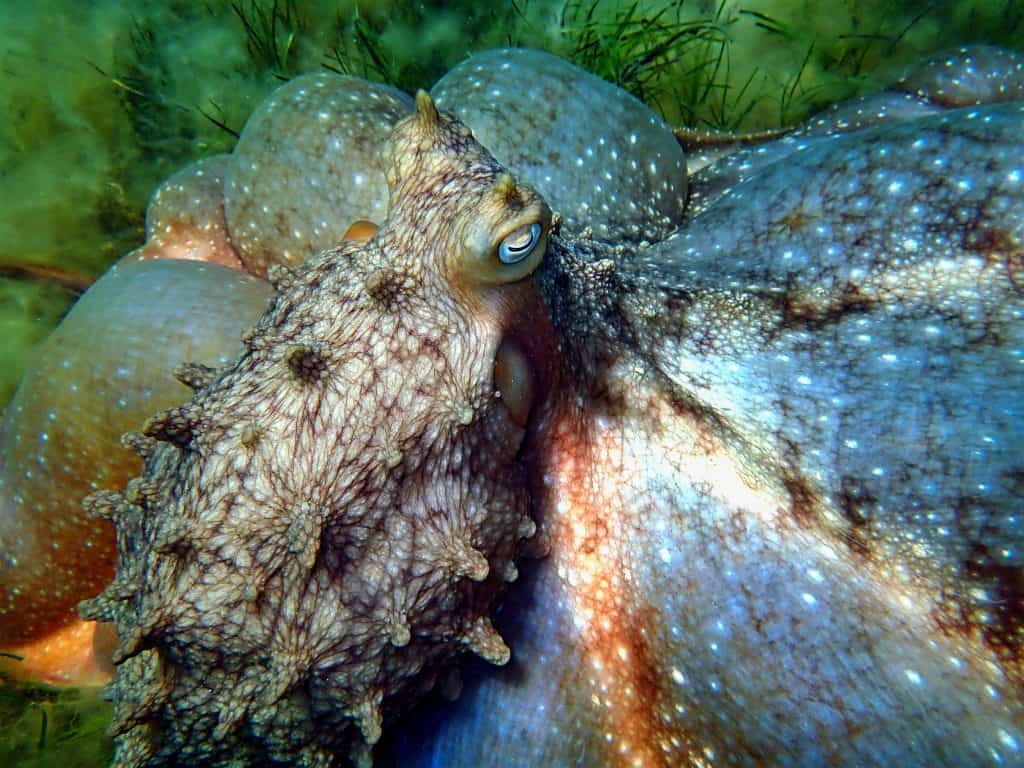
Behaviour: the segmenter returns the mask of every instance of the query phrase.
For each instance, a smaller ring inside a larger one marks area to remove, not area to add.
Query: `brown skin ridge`
[[[603,738],[588,740],[588,754],[610,766],[626,768],[641,754],[645,765],[662,768],[678,764],[684,753],[696,755],[696,738],[689,740],[675,729],[672,734],[683,742],[675,754],[661,750],[662,735],[660,713],[665,704],[662,689],[664,674],[653,648],[658,631],[657,609],[624,587],[598,604],[611,629],[605,631],[597,620],[588,626],[585,647],[600,657],[612,655],[616,660],[613,688],[620,693],[630,687],[634,696],[616,698],[617,706],[592,708],[591,713],[599,724],[594,733],[614,732],[633,747],[627,754],[620,754],[617,743],[607,744]],[[602,544],[608,541],[622,507],[619,499],[596,499],[588,483],[588,468],[597,458],[590,455],[594,443],[589,432],[594,410],[584,413],[575,406],[577,391],[565,388],[556,368],[553,386],[540,412],[531,420],[526,445],[532,516],[537,522],[544,538],[565,527],[565,521],[552,520],[544,511],[553,508],[552,489],[545,482],[546,469],[553,457],[566,450],[565,441],[569,442],[576,464],[574,473],[567,485],[579,508],[589,512],[588,533],[573,552],[591,559],[597,557]],[[604,402],[609,418],[621,417],[632,407],[600,380],[591,380],[586,388],[598,388],[590,404]],[[604,563],[609,573],[622,571],[622,565],[613,552]],[[579,685],[576,667],[562,680],[563,685]],[[562,445],[553,446],[547,437],[557,434]],[[625,661],[618,653],[619,646],[625,650]]]
[[[999,660],[1002,669],[1014,687],[1024,686],[1024,567],[1000,564],[987,547],[980,542],[974,542],[968,556],[961,565],[961,571],[970,585],[986,590],[989,600],[983,604],[971,600],[966,589],[942,589],[938,595],[932,618],[939,633],[951,638],[969,642],[979,642]],[[981,500],[971,497],[962,497],[957,504],[958,515],[968,515],[970,510],[980,504]]]
[[[988,225],[980,221],[973,221],[965,234],[964,248],[981,256],[986,260],[986,267],[1004,271],[1013,291],[1019,295],[1024,291],[1024,247],[1004,228]]]

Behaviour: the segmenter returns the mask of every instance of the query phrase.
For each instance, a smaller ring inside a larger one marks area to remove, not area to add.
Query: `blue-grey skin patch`
[[[234,151],[226,182],[225,209],[232,240],[247,270],[263,276],[273,263],[296,266],[318,252],[339,242],[352,222],[365,219],[380,224],[386,215],[388,202],[387,188],[379,159],[380,150],[397,121],[412,111],[412,98],[393,87],[325,72],[299,76],[277,90],[250,116]]]
[[[400,744],[398,765],[474,767],[501,755],[501,766],[680,765],[697,761],[728,765],[1021,765],[1024,740],[1020,661],[1022,551],[1024,327],[1021,322],[1024,230],[1024,107],[1010,104],[970,107],[792,143],[783,162],[768,163],[721,191],[715,201],[665,242],[639,249],[553,239],[539,280],[559,330],[569,388],[540,427],[537,495],[551,552],[524,572],[498,623],[514,653],[509,670],[469,677],[462,699]]]
[[[779,140],[748,147],[718,146],[688,154],[690,189],[686,217],[691,219],[712,205],[718,196],[770,165],[811,146],[820,138],[882,125],[915,120],[953,108],[1024,100],[1024,62],[1017,52],[986,46],[972,46],[951,51],[925,63],[911,67],[905,75],[882,91],[847,100],[832,106],[795,128]]]

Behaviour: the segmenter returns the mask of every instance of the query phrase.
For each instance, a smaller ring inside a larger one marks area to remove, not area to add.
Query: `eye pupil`
[[[531,225],[522,227],[505,238],[501,243],[498,250],[499,259],[506,264],[516,264],[528,257],[540,240],[541,228],[540,224],[535,222]]]

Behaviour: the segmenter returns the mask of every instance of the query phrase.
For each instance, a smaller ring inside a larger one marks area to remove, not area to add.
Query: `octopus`
[[[311,74],[285,86],[253,117],[233,155],[186,172],[156,195],[150,242],[95,286],[60,327],[9,410],[4,433],[1,644],[15,649],[73,625],[69,610],[116,626],[113,729],[119,766],[236,765],[571,766],[1024,764],[1022,460],[1024,171],[1024,72],[1015,53],[973,47],[918,67],[885,92],[840,105],[778,138],[682,150],[679,138],[636,100],[554,57],[534,51],[492,51],[470,58],[417,99],[347,78]],[[80,496],[94,489],[81,513],[53,488],[65,482]],[[126,464],[114,444],[118,432],[139,457]],[[106,336],[120,349],[98,353],[86,341]]]

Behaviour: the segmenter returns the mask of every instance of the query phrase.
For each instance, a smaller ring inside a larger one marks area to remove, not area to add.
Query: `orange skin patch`
[[[609,765],[662,765],[657,749],[656,723],[651,716],[653,687],[646,672],[650,662],[641,633],[624,632],[625,627],[638,629],[632,616],[628,567],[612,533],[618,511],[613,503],[600,507],[602,514],[595,514],[594,498],[610,501],[618,496],[614,486],[623,467],[607,467],[608,472],[593,471],[600,461],[613,461],[618,452],[613,440],[587,443],[565,420],[550,441],[552,452],[559,457],[553,472],[555,487],[560,489],[559,512],[550,533],[552,549],[559,553],[559,574],[570,587],[572,609],[580,626],[581,642],[591,688],[590,699],[594,709],[600,712],[607,733],[613,735],[607,746],[615,757]]]
[[[603,417],[595,420],[564,405],[551,416],[543,440],[544,490],[540,505],[549,507],[544,531],[550,543],[550,556],[569,601],[583,666],[568,684],[581,689],[577,700],[597,716],[602,764],[619,768],[703,765],[701,746],[684,731],[663,723],[662,679],[657,656],[658,619],[632,579],[631,553],[624,549],[622,531],[630,525],[631,509],[623,490],[643,481],[643,472],[623,441],[622,425]]]
[[[141,469],[141,460],[119,446],[120,435],[146,418],[144,409],[123,411],[125,418],[113,419],[105,397],[107,383],[81,377],[86,339],[70,339],[74,352],[61,344],[46,349],[36,365],[32,386],[23,386],[12,402],[4,436],[4,460],[8,469],[3,480],[4,529],[0,534],[5,561],[0,568],[0,648],[11,649],[40,641],[77,620],[77,602],[99,593],[114,575],[115,554],[113,526],[85,517],[80,501],[95,487],[123,484]]]
[[[365,220],[357,220],[350,225],[343,238],[344,240],[361,241],[368,241],[376,234],[378,227],[375,223]]]
[[[235,269],[244,269],[235,250],[223,230],[211,224],[199,227],[186,220],[175,220],[166,223],[136,254],[139,259],[167,258],[200,261],[219,264]]]
[[[996,691],[990,711],[1000,713],[999,698],[1014,695],[1008,681],[978,633],[952,639],[937,636],[929,608],[935,588],[903,575],[888,564],[849,557],[822,520],[808,531],[791,515],[786,486],[746,473],[736,451],[690,414],[679,414],[657,398],[635,398],[628,407],[613,397],[590,412],[563,401],[540,429],[540,476],[533,481],[550,551],[544,567],[556,574],[570,618],[570,663],[562,682],[575,727],[594,730],[596,737],[582,741],[594,763],[619,768],[709,765],[737,735],[703,716],[704,695],[693,691],[694,665],[701,670],[699,658],[714,661],[700,642],[710,636],[696,634],[692,650],[672,640],[667,621],[685,621],[688,614],[661,615],[658,606],[672,595],[685,595],[697,619],[685,627],[698,627],[700,618],[715,615],[715,604],[700,592],[714,589],[714,582],[692,583],[665,570],[659,593],[651,594],[648,560],[659,561],[657,549],[637,549],[638,532],[662,519],[673,541],[682,541],[681,531],[698,527],[720,540],[708,551],[699,546],[676,551],[696,574],[707,574],[702,562],[719,551],[734,551],[737,565],[768,533],[779,549],[764,553],[799,560],[795,552],[822,571],[829,586],[861,585],[842,597],[852,615],[850,637],[854,627],[879,628],[867,644],[881,659],[905,658],[907,667],[893,666],[911,685],[919,669],[937,689],[945,685]],[[658,486],[661,461],[688,487],[707,487],[707,509],[677,507],[670,517],[650,503],[651,489]],[[833,697],[854,683],[840,676],[807,686],[807,697],[822,696],[856,733],[870,731],[873,715]],[[788,679],[771,673],[775,658],[758,645],[749,648],[746,671],[732,670],[719,679],[723,690],[746,691],[746,679]],[[757,625],[774,614],[755,600],[748,615],[722,614],[738,634],[758,642]],[[792,648],[778,647],[779,654],[819,656],[815,638],[800,639],[798,631]],[[637,414],[642,413],[654,437],[641,449],[631,437]],[[900,647],[932,648],[940,663],[924,666],[931,651],[904,653]],[[749,594],[775,600],[778,594],[749,582]],[[798,623],[802,614],[779,605],[779,613]],[[882,674],[881,667],[867,667],[865,674]],[[817,596],[822,603],[831,598],[827,589]],[[916,640],[930,637],[930,646]]]
[[[240,270],[245,269],[232,242],[225,217],[224,196],[224,179],[231,161],[229,155],[215,155],[204,159],[172,175],[154,192],[147,210],[147,243],[134,254],[139,259],[178,259],[208,262]]]
[[[0,657],[0,674],[21,680],[32,680],[55,684],[77,686],[97,686],[109,682],[113,676],[113,666],[110,659],[116,640],[112,626],[79,620],[74,621],[33,642],[6,649],[4,652],[20,658]]]

